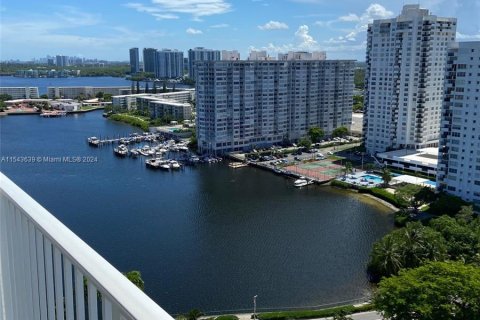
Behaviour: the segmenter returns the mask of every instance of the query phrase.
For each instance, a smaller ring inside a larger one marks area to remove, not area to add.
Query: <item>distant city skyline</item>
[[[112,61],[129,61],[128,51],[131,47],[164,49],[176,49],[186,52],[193,47],[204,47],[220,50],[238,50],[244,58],[251,49],[264,50],[276,57],[278,53],[294,50],[314,51],[319,50],[326,51],[329,59],[350,59],[365,60],[366,25],[374,19],[391,18],[399,12],[404,3],[391,0],[366,3],[350,0],[335,2],[320,0],[285,0],[281,1],[263,0],[191,0],[187,1],[145,0],[129,0],[119,3],[115,1],[73,1],[68,4],[58,0],[43,2],[29,0],[22,2],[3,3],[0,7],[1,20],[0,25],[1,38],[0,60],[18,59],[27,61],[54,54],[102,59]],[[480,40],[480,2],[475,0],[462,1],[427,0],[414,3],[430,10],[434,15],[458,18],[457,41]]]

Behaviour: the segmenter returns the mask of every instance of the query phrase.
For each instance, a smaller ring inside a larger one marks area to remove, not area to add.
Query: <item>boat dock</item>
[[[249,165],[247,163],[239,162],[231,162],[227,165],[230,165],[228,166],[235,169],[239,168],[246,167]]]
[[[87,142],[94,147],[98,147],[103,145],[114,144],[114,143],[123,144],[127,145],[131,143],[150,142],[158,141],[163,140],[163,136],[151,133],[146,134],[132,134],[128,136],[113,138],[105,137],[107,138],[98,138],[94,136],[87,138]]]

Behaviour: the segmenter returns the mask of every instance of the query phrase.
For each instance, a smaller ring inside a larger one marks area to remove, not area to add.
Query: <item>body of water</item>
[[[258,308],[276,308],[318,305],[361,298],[370,292],[365,269],[372,243],[392,229],[392,216],[389,210],[359,196],[325,186],[315,186],[299,189],[293,188],[293,181],[255,168],[230,169],[226,164],[200,165],[177,172],[154,171],[146,169],[143,159],[115,158],[111,147],[93,148],[86,143],[86,137],[123,135],[135,131],[129,126],[104,119],[99,111],[78,115],[48,119],[37,116],[9,116],[0,118],[0,169],[15,182],[121,271],[140,270],[145,281],[145,292],[170,313],[180,313],[195,308],[205,311],[252,308],[252,296],[257,295]],[[10,163],[4,156],[94,157],[94,163]]]
[[[86,86],[100,87],[109,86],[125,86],[130,87],[132,82],[120,77],[79,77],[57,78],[24,78],[9,76],[0,76],[0,87],[38,87],[40,95],[47,93],[47,87]],[[190,88],[190,86],[176,83],[175,85],[177,89],[182,88]],[[145,82],[140,82],[141,87],[145,87]],[[149,87],[152,88],[152,83],[149,83]],[[167,86],[171,87],[172,83]]]

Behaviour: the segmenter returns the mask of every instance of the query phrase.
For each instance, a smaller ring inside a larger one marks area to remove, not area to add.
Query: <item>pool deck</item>
[[[356,172],[352,174],[348,174],[339,178],[337,178],[337,180],[351,184],[356,186],[369,187],[375,187],[382,184],[383,180],[377,175],[369,173],[365,171],[360,171],[362,172]],[[373,180],[366,178],[367,179],[363,178],[365,176],[373,176],[378,178],[382,181],[371,181]]]

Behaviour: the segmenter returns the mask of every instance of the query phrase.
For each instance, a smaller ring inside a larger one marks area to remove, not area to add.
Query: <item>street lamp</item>
[[[253,310],[253,316],[255,320],[256,318],[256,299],[258,296],[259,295],[255,295],[253,298],[254,309]]]

